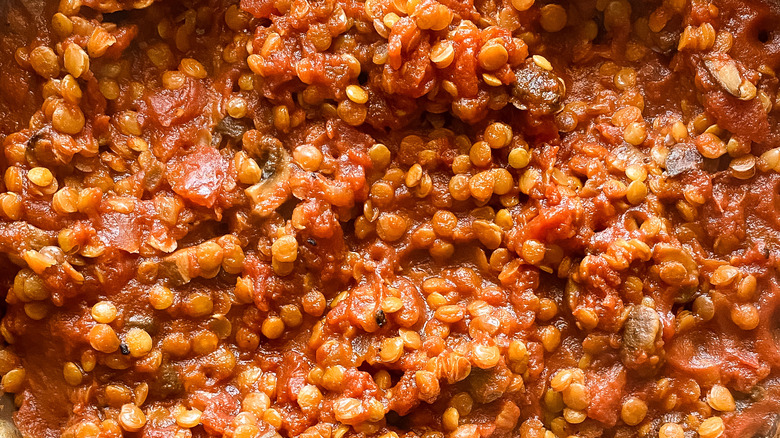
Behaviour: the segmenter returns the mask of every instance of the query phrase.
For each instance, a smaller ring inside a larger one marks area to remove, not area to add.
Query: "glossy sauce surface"
[[[3,179],[0,195],[0,270],[5,296],[0,363],[3,391],[16,395],[15,423],[24,436],[49,438],[350,436],[413,437],[750,437],[774,434],[780,398],[777,308],[780,303],[780,138],[777,70],[780,66],[780,7],[772,2],[723,0],[609,1],[380,0],[28,1],[9,0],[0,7],[0,131]]]

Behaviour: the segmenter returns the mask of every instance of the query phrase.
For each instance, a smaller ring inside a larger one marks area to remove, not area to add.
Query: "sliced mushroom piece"
[[[244,133],[252,128],[252,127],[247,119],[236,119],[226,115],[214,128],[212,136],[212,141],[217,144],[223,143],[225,141],[229,143],[237,143],[241,140]]]
[[[161,366],[156,379],[149,384],[149,393],[157,398],[164,399],[179,394],[185,389],[174,364],[168,363],[163,363]]]
[[[624,325],[622,353],[624,361],[628,360],[633,361],[643,356],[651,356],[655,351],[655,342],[661,327],[660,322],[660,318],[655,310],[647,306],[641,305],[637,305],[632,308]]]
[[[727,57],[710,55],[704,62],[707,69],[717,82],[730,94],[742,100],[751,100],[756,97],[757,93],[756,86],[742,76],[738,67],[735,61],[726,55]]]
[[[280,141],[273,137],[262,137],[255,145],[245,145],[245,150],[254,156],[261,169],[261,181],[245,189],[245,193],[250,199],[253,213],[261,217],[266,217],[271,214],[289,198],[290,194],[289,180],[290,176],[290,157]]]
[[[565,82],[552,72],[541,67],[530,59],[515,70],[516,80],[511,86],[512,102],[517,108],[530,111],[535,114],[553,114],[559,112],[563,109],[563,103],[566,92]]]
[[[476,402],[485,404],[492,402],[500,398],[506,391],[511,381],[512,375],[511,371],[504,366],[498,366],[494,368],[484,370],[475,367],[467,379],[469,386],[469,391]]]
[[[674,177],[689,171],[699,168],[703,165],[703,158],[696,149],[695,147],[687,147],[687,145],[678,145],[671,148],[666,158],[665,163],[666,171],[668,176]]]
[[[215,238],[196,245],[178,250],[172,254],[163,258],[159,267],[159,276],[168,280],[169,284],[175,286],[185,284],[197,277],[212,278],[218,274],[221,267],[224,256],[224,250],[220,244],[222,238]]]
[[[7,396],[0,397],[0,412],[2,412],[0,423],[0,437],[9,438],[23,438],[19,432],[15,427],[12,421],[11,415],[15,409],[13,402],[13,397]]]
[[[189,248],[180,250],[164,258],[160,264],[159,269],[159,276],[169,281],[171,285],[180,285],[185,284],[191,281],[193,277],[191,275],[191,263],[189,257]]]

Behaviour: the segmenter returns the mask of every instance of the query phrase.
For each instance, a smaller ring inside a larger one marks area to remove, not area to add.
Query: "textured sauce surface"
[[[0,332],[0,386],[16,403],[15,424],[25,438],[347,437],[418,438],[774,437],[780,405],[780,103],[780,4],[766,0],[364,0],[0,0],[0,289],[5,294]]]

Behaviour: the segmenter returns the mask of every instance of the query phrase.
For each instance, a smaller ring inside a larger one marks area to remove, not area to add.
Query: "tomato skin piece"
[[[231,421],[240,410],[240,404],[236,397],[225,392],[219,392],[216,396],[212,397],[207,403],[202,416],[201,421],[207,432],[214,434],[223,434]]]
[[[200,81],[192,79],[187,79],[181,88],[174,90],[170,90],[162,89],[148,95],[145,102],[148,107],[148,113],[152,120],[163,127],[169,127],[187,122],[202,113],[208,101],[207,90]]]
[[[588,416],[609,426],[612,427],[617,423],[620,410],[622,394],[624,393],[626,382],[626,370],[620,363],[608,368],[603,368],[588,375],[588,381],[591,386],[599,388],[599,391],[594,391],[588,409]]]
[[[210,208],[214,206],[216,200],[220,193],[222,184],[226,177],[229,165],[214,147],[206,146],[199,146],[186,155],[173,158],[168,164],[168,181],[173,191],[195,204]]]

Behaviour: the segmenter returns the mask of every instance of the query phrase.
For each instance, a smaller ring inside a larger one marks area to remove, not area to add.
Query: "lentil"
[[[530,160],[530,155],[528,151],[522,148],[514,148],[509,154],[509,165],[513,168],[517,169],[521,169],[525,167],[529,164]]]
[[[111,302],[101,301],[92,306],[91,314],[93,319],[97,322],[103,324],[109,324],[115,320],[117,316],[117,309]]]
[[[699,436],[702,438],[716,438],[720,436],[724,433],[725,429],[724,422],[722,418],[718,417],[712,417],[703,421],[700,425],[698,429]]]
[[[732,411],[736,409],[735,401],[730,391],[725,387],[721,385],[714,385],[707,395],[707,402],[712,408],[722,412]]]
[[[521,11],[525,11],[531,8],[534,4],[534,0],[513,0],[512,5],[516,10]]]
[[[131,355],[136,358],[144,356],[150,352],[153,346],[153,342],[151,336],[145,330],[138,328],[131,328],[126,335],[126,340],[127,346]]]
[[[136,432],[142,429],[146,423],[147,420],[145,414],[136,406],[130,403],[122,405],[119,415],[119,423],[123,430],[130,432]]]
[[[105,324],[97,324],[89,331],[89,341],[91,346],[96,350],[106,353],[113,353],[119,348],[120,342],[115,331],[109,326]]]
[[[430,56],[431,61],[439,68],[445,68],[449,67],[454,59],[455,52],[451,42],[445,40],[437,42],[431,49]]]
[[[270,339],[277,339],[282,335],[285,328],[284,323],[280,318],[274,316],[268,318],[263,322],[261,330],[264,336]]]
[[[647,414],[648,408],[647,404],[643,401],[633,397],[626,400],[623,404],[621,410],[621,418],[623,422],[630,426],[634,426],[639,424],[643,421]]]
[[[684,432],[683,428],[679,424],[673,423],[665,423],[660,427],[659,432],[659,438],[684,438]]]
[[[71,362],[67,362],[64,367],[63,373],[65,380],[68,384],[72,386],[76,386],[80,385],[83,379],[83,375],[79,367],[75,363]]]
[[[490,71],[496,70],[508,62],[508,53],[505,47],[499,41],[491,40],[481,48],[478,57],[479,64],[484,69]]]
[[[298,244],[295,238],[289,235],[285,235],[275,241],[272,247],[273,258],[281,262],[294,262],[297,258]]]
[[[182,411],[179,415],[176,416],[176,424],[181,427],[186,429],[195,427],[200,423],[202,414],[200,410],[194,409]]]
[[[65,134],[75,135],[81,132],[85,125],[85,118],[80,108],[77,107],[71,104],[63,103],[57,105],[52,115],[52,126],[57,130]]]
[[[20,392],[24,384],[26,377],[26,371],[22,368],[15,368],[5,373],[0,381],[0,385],[3,391],[9,393],[16,393]]]
[[[368,100],[369,97],[367,92],[361,87],[357,85],[349,85],[346,89],[346,93],[349,99],[354,102],[360,104],[365,104]]]
[[[566,26],[567,18],[567,14],[565,10],[562,6],[555,4],[548,4],[541,8],[540,13],[540,24],[546,32],[557,32],[561,30]]]
[[[59,62],[57,55],[50,47],[44,46],[37,46],[29,53],[29,61],[30,65],[35,71],[39,75],[45,78],[49,78],[56,77],[59,73],[60,69]]]

